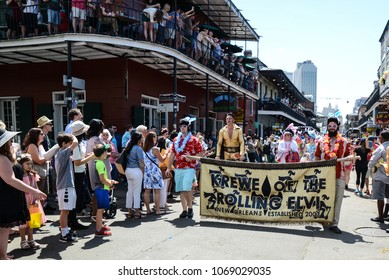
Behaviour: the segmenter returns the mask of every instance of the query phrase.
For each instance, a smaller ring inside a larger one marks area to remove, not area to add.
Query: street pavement
[[[389,228],[389,224],[382,225],[370,221],[371,217],[376,217],[376,202],[369,198],[362,198],[354,195],[355,179],[353,171],[348,190],[345,191],[339,226],[343,233],[339,235],[324,229],[321,224],[257,224],[218,220],[210,218],[199,217],[199,197],[196,198],[197,203],[194,207],[194,219],[178,219],[181,209],[179,197],[169,202],[172,210],[163,216],[150,215],[145,218],[135,220],[126,218],[125,200],[126,186],[118,186],[115,193],[119,207],[116,217],[107,221],[112,231],[112,237],[94,238],[94,228],[95,224],[91,223],[89,217],[81,218],[81,222],[90,226],[88,230],[78,231],[79,237],[77,243],[59,243],[58,211],[46,217],[53,222],[49,222],[34,234],[34,238],[43,246],[38,250],[20,250],[20,236],[14,236],[8,246],[8,253],[14,255],[16,260],[385,260],[389,259],[389,234],[384,230]]]

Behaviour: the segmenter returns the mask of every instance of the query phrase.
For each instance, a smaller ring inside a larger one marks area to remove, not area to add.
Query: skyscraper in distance
[[[294,84],[301,93],[314,102],[315,106],[315,114],[317,109],[317,67],[313,64],[311,60],[306,61],[297,63],[297,67],[294,73]]]

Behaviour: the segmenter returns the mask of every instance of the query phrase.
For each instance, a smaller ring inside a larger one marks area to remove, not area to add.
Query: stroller
[[[117,212],[117,206],[116,197],[114,196],[114,192],[113,188],[110,192],[110,200],[109,207],[104,213],[104,217],[108,219],[112,219],[116,216]]]

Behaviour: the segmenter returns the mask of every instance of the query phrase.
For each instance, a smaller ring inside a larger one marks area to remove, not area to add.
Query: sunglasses
[[[188,126],[186,125],[180,125],[179,127],[181,128],[182,127],[186,128]]]

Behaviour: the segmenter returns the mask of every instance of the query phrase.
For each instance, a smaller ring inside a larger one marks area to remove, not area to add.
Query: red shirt
[[[192,135],[188,142],[187,142],[185,147],[183,151],[178,153],[175,146],[176,141],[179,141],[179,148],[182,143],[185,137],[181,137],[181,139],[175,138],[173,142],[172,150],[175,154],[176,158],[176,168],[196,168],[196,165],[197,161],[195,160],[186,161],[185,155],[195,155],[201,152],[202,152],[202,147],[200,143],[197,138]]]

